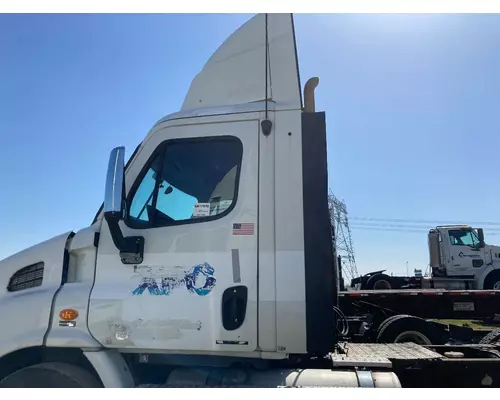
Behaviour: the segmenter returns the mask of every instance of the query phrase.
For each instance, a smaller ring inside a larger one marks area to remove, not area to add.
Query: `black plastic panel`
[[[337,280],[336,265],[332,240],[332,230],[328,205],[328,184],[325,113],[302,113],[302,153],[303,175],[303,200],[306,300],[307,349],[310,354],[324,355],[333,350],[336,340],[335,318],[332,307],[337,303]]]

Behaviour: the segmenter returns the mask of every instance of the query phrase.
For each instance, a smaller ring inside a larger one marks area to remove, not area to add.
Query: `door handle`
[[[245,318],[247,306],[248,290],[246,286],[236,286],[225,289],[222,298],[222,320],[224,328],[230,331],[239,328],[243,323]]]
[[[483,266],[484,265],[484,261],[481,259],[475,259],[473,260],[472,261],[472,266],[475,268],[479,268]]]

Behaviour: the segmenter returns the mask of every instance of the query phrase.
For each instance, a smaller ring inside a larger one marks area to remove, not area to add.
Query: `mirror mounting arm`
[[[122,232],[119,226],[120,216],[112,215],[115,213],[106,213],[105,218],[108,224],[113,243],[120,253],[120,257],[123,264],[138,264],[143,262],[144,246],[144,237],[140,236],[132,236],[124,237]]]

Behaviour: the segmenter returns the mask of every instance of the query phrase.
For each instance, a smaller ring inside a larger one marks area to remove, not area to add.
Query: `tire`
[[[369,290],[387,290],[394,289],[395,285],[392,278],[389,276],[385,274],[377,274],[369,278],[366,284],[366,288]]]
[[[420,345],[443,344],[444,341],[440,331],[426,321],[420,318],[408,315],[400,315],[389,318],[380,325],[377,336],[377,343],[394,343],[413,342]]]
[[[486,278],[484,282],[483,289],[486,290],[491,290],[495,289],[496,290],[500,290],[500,271],[492,271]]]
[[[59,362],[48,362],[27,367],[19,370],[5,377],[0,383],[0,388],[102,388],[103,386],[98,378],[97,378],[88,371],[80,367],[71,364]]]
[[[382,322],[379,326],[377,330],[377,337],[379,333],[388,323],[391,323],[394,319],[398,319],[403,315],[394,315],[390,317],[389,317]]]
[[[500,340],[500,329],[497,329],[492,331],[482,338],[479,342],[479,344],[495,344],[499,342]]]

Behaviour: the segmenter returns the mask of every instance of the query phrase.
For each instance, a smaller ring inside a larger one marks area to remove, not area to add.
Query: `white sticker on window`
[[[222,200],[220,201],[211,203],[211,214],[212,216],[220,214],[224,212],[231,206],[232,202],[232,200]]]
[[[194,209],[193,216],[196,217],[200,217],[209,216],[210,214],[210,203],[197,203],[194,205]]]

